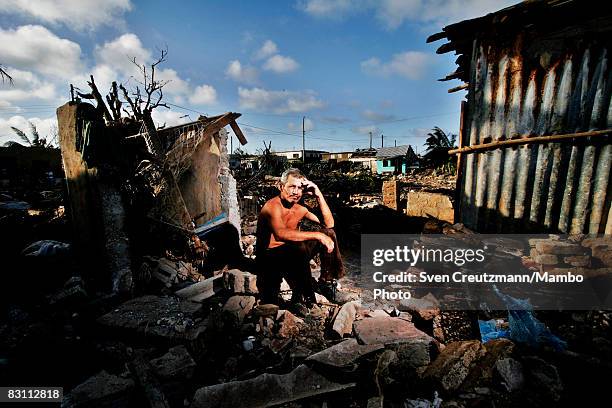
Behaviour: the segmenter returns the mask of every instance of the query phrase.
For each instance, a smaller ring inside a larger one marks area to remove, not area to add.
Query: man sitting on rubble
[[[309,308],[316,302],[310,266],[310,261],[318,252],[321,260],[321,275],[318,286],[329,288],[333,280],[343,276],[344,270],[334,230],[334,219],[323,195],[316,184],[306,179],[299,169],[291,168],[282,173],[279,185],[280,194],[266,202],[259,215],[257,227],[257,246],[256,259],[258,266],[258,277],[257,282],[262,302],[278,304],[280,287],[283,277],[287,280],[292,290],[291,302],[294,308],[302,312],[304,306]],[[317,199],[323,219],[322,226],[318,217],[306,207],[298,204],[304,194],[313,195]],[[301,231],[298,226],[303,219],[310,220],[318,226],[319,231]]]

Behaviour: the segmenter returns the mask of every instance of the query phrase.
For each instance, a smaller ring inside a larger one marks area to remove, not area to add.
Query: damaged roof
[[[458,67],[456,71],[438,80],[443,81],[459,79],[465,82],[469,82],[470,68],[470,62],[473,50],[474,40],[486,38],[495,40],[495,44],[501,48],[509,44],[518,33],[523,33],[530,37],[535,34],[544,34],[562,31],[588,33],[596,34],[610,30],[612,10],[612,2],[581,2],[574,0],[534,0],[522,2],[478,18],[466,20],[446,26],[441,32],[432,35],[426,40],[429,43],[443,39],[449,40],[437,49],[438,55],[454,51],[458,57],[456,61]],[[466,88],[461,86],[448,91],[451,92]]]

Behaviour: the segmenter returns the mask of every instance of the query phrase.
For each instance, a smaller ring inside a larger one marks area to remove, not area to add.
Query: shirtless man
[[[277,303],[282,278],[286,279],[292,290],[292,303],[303,302],[308,308],[315,300],[309,261],[319,252],[321,259],[321,281],[341,278],[344,272],[334,229],[334,219],[323,195],[316,184],[306,179],[299,169],[291,168],[282,174],[279,186],[280,194],[266,202],[259,215],[257,227],[257,243],[258,285],[263,303]],[[298,227],[301,220],[305,218],[321,225],[319,218],[299,203],[304,193],[313,195],[317,198],[323,219],[320,231],[300,231]]]

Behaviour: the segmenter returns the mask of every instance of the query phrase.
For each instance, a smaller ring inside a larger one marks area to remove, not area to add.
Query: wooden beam
[[[605,130],[601,130],[575,133],[554,135],[540,136],[530,137],[526,135],[516,139],[504,140],[481,144],[479,145],[467,146],[456,149],[449,150],[447,154],[452,154],[469,153],[503,147],[513,146],[527,144],[557,142],[569,139],[574,139],[598,136],[607,136],[612,134],[612,129],[607,129]]]
[[[233,131],[242,145],[248,144],[247,143],[247,141],[245,137],[240,128],[235,121],[230,122],[230,124]]]

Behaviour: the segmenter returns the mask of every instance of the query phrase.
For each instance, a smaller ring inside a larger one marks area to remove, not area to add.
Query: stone
[[[406,214],[409,216],[429,218],[430,216],[438,219],[442,221],[446,221],[450,223],[454,223],[454,210],[449,197],[445,195],[437,193],[421,192],[411,192],[408,193]]]
[[[353,329],[359,342],[363,344],[387,344],[407,342],[422,342],[428,344],[435,344],[435,340],[425,333],[417,329],[414,324],[403,319],[387,316],[385,317],[382,316],[378,317],[367,318],[353,322]]]
[[[563,258],[564,262],[564,263],[577,267],[586,267],[590,265],[591,261],[591,256],[587,255],[575,255],[573,256],[567,256]]]
[[[368,408],[383,408],[383,398],[381,397],[374,397],[369,399],[368,398],[367,407]]]
[[[233,269],[228,271],[224,272],[223,276],[225,284],[225,288],[231,293],[238,294],[257,294],[258,290],[256,284],[256,275],[252,274],[248,272],[244,272],[237,269]]]
[[[223,280],[221,276],[214,276],[193,284],[177,291],[174,293],[179,297],[195,302],[201,302],[221,292],[224,288]]]
[[[546,265],[557,265],[559,262],[559,258],[557,255],[547,254],[541,254],[534,257],[534,261],[539,264]]]
[[[495,366],[496,372],[500,377],[502,381],[502,384],[508,392],[513,392],[522,388],[524,381],[524,377],[522,364],[518,361],[512,358],[504,358],[496,361]]]
[[[78,385],[67,395],[63,397],[62,406],[71,407],[128,407],[133,397],[135,386],[134,380],[128,378],[124,378],[102,371],[96,375],[91,377],[84,382]]]
[[[172,297],[163,297],[148,295],[127,301],[108,313],[97,319],[97,323],[109,329],[130,333],[144,337],[150,337],[172,341],[195,340],[206,330],[207,321],[195,317],[202,307],[200,303],[193,302]]]
[[[354,382],[340,383],[331,381],[316,371],[302,364],[288,374],[270,374],[266,373],[252,379],[241,381],[235,381],[203,387],[197,390],[190,408],[206,408],[210,407],[223,408],[259,408],[279,405],[337,391],[346,390],[356,387]]]
[[[239,323],[242,323],[245,317],[250,313],[254,306],[256,302],[255,297],[251,296],[235,295],[228,299],[224,306],[223,305],[223,310],[232,313],[236,318]]]
[[[281,317],[279,322],[280,326],[278,333],[279,336],[284,338],[293,337],[299,334],[300,330],[300,326],[305,322],[300,318],[299,318],[292,313],[287,310],[285,310]]]
[[[425,371],[422,378],[428,379],[438,386],[449,392],[457,390],[465,380],[476,361],[484,355],[485,349],[480,341],[473,340],[469,341],[453,342],[447,345],[441,353]]]
[[[540,390],[546,394],[548,398],[555,402],[560,400],[563,390],[563,386],[557,368],[538,357],[534,356],[530,356],[523,359],[523,363],[525,367],[526,381],[535,388]]]
[[[180,345],[169,349],[167,353],[160,357],[150,360],[150,364],[158,378],[165,381],[190,380],[193,376],[197,365],[184,345]]]
[[[343,305],[337,315],[334,321],[332,326],[332,330],[339,338],[343,338],[344,336],[352,333],[353,327],[353,323],[358,311],[360,304],[359,302],[348,302]]]
[[[418,316],[423,320],[429,321],[433,319],[440,314],[440,310],[435,303],[430,300],[423,298],[412,298],[408,299],[404,299],[400,300],[399,310],[409,312]]]
[[[487,342],[483,345],[485,353],[474,365],[469,374],[466,378],[463,385],[463,389],[467,389],[471,387],[476,387],[483,383],[483,381],[487,381],[494,377],[495,367],[496,362],[504,358],[510,357],[513,352],[515,346],[512,341],[504,338],[499,339],[494,339]]]
[[[358,366],[357,361],[365,356],[384,349],[383,344],[362,345],[358,343],[356,339],[352,338],[343,341],[308,357],[305,361],[324,366],[349,372],[356,370]]]
[[[578,244],[574,243],[559,241],[554,241],[550,240],[548,241],[541,241],[536,244],[537,251],[541,254],[568,255],[581,255],[586,253],[585,248]]]

